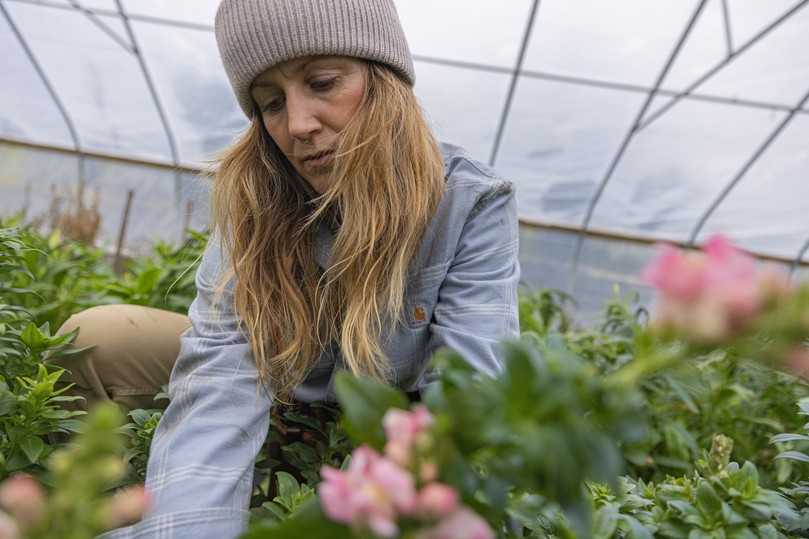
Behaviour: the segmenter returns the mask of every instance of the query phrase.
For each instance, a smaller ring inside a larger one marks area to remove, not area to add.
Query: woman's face
[[[251,89],[252,96],[261,112],[262,120],[270,136],[298,172],[321,195],[328,187],[328,177],[331,169],[337,137],[356,111],[363,97],[365,90],[367,68],[364,62],[355,58],[336,56],[309,56],[288,61],[268,69],[256,78]]]

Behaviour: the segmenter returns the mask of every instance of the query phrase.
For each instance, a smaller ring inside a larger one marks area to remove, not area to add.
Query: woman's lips
[[[320,153],[318,157],[305,159],[303,162],[305,166],[312,168],[319,167],[323,166],[329,163],[333,158],[335,151],[333,150]]]

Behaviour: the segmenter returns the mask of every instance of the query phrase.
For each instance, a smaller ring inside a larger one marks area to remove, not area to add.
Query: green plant
[[[49,495],[31,479],[24,476],[15,476],[0,485],[0,498],[22,532],[24,539],[91,539],[103,531],[138,519],[148,501],[140,488],[124,490],[110,497],[110,490],[119,484],[126,470],[122,456],[123,440],[118,430],[123,418],[116,406],[108,404],[97,407],[88,418],[82,433],[78,435],[74,443],[53,453],[47,461],[46,481],[52,486]]]
[[[104,291],[117,301],[123,303],[149,306],[185,314],[196,293],[195,282],[196,268],[208,239],[208,234],[203,232],[189,231],[189,237],[180,247],[163,242],[154,244],[152,256],[135,259],[120,280],[108,283]]]
[[[590,486],[597,509],[595,538],[602,539],[631,535],[635,537],[660,537],[689,539],[730,538],[784,538],[790,533],[789,524],[797,519],[796,507],[782,493],[761,487],[756,466],[748,460],[742,466],[730,461],[733,443],[730,438],[719,435],[714,438],[711,451],[697,462],[697,472],[686,476],[670,477],[660,483],[649,483],[624,477],[618,497],[608,489],[597,486]]]

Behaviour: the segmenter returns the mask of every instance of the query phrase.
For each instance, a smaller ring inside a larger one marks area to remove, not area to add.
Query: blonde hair
[[[346,365],[353,374],[389,381],[391,372],[381,344],[385,330],[400,322],[409,264],[444,191],[444,170],[441,152],[410,86],[383,65],[369,61],[365,92],[358,110],[340,134],[328,188],[320,197],[300,177],[267,134],[257,113],[247,130],[218,159],[211,199],[212,229],[220,231],[223,252],[229,253],[230,264],[217,287],[220,293],[234,276],[234,308],[252,347],[261,382],[270,386],[277,399],[288,399],[329,344],[338,343]],[[317,227],[325,223],[337,232],[328,268],[321,273],[314,254]]]

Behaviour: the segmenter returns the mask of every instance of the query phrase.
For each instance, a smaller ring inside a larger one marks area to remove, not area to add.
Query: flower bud
[[[394,462],[403,467],[408,467],[411,459],[411,453],[409,445],[399,440],[391,440],[386,443],[384,450],[386,456]]]
[[[53,453],[50,457],[48,464],[52,472],[57,475],[64,475],[71,469],[71,456],[63,449]]]
[[[424,460],[420,463],[419,474],[420,479],[424,482],[428,483],[436,480],[438,476],[438,468],[435,462],[431,460]]]
[[[418,534],[417,539],[494,539],[495,535],[488,523],[475,513],[468,508],[462,507],[442,520],[435,526]]]
[[[428,518],[442,518],[454,512],[458,507],[459,498],[457,492],[451,487],[447,485],[439,483],[430,483],[419,492],[417,498],[417,513],[422,516]]]
[[[809,348],[803,346],[792,349],[786,356],[784,364],[785,369],[792,373],[794,375],[809,380]]]
[[[97,465],[98,475],[106,481],[115,481],[121,478],[126,473],[126,465],[121,458],[111,456],[104,459]]]
[[[45,510],[45,495],[43,489],[34,478],[26,474],[17,474],[0,484],[0,505],[12,515],[23,528],[31,528],[42,520]]]

